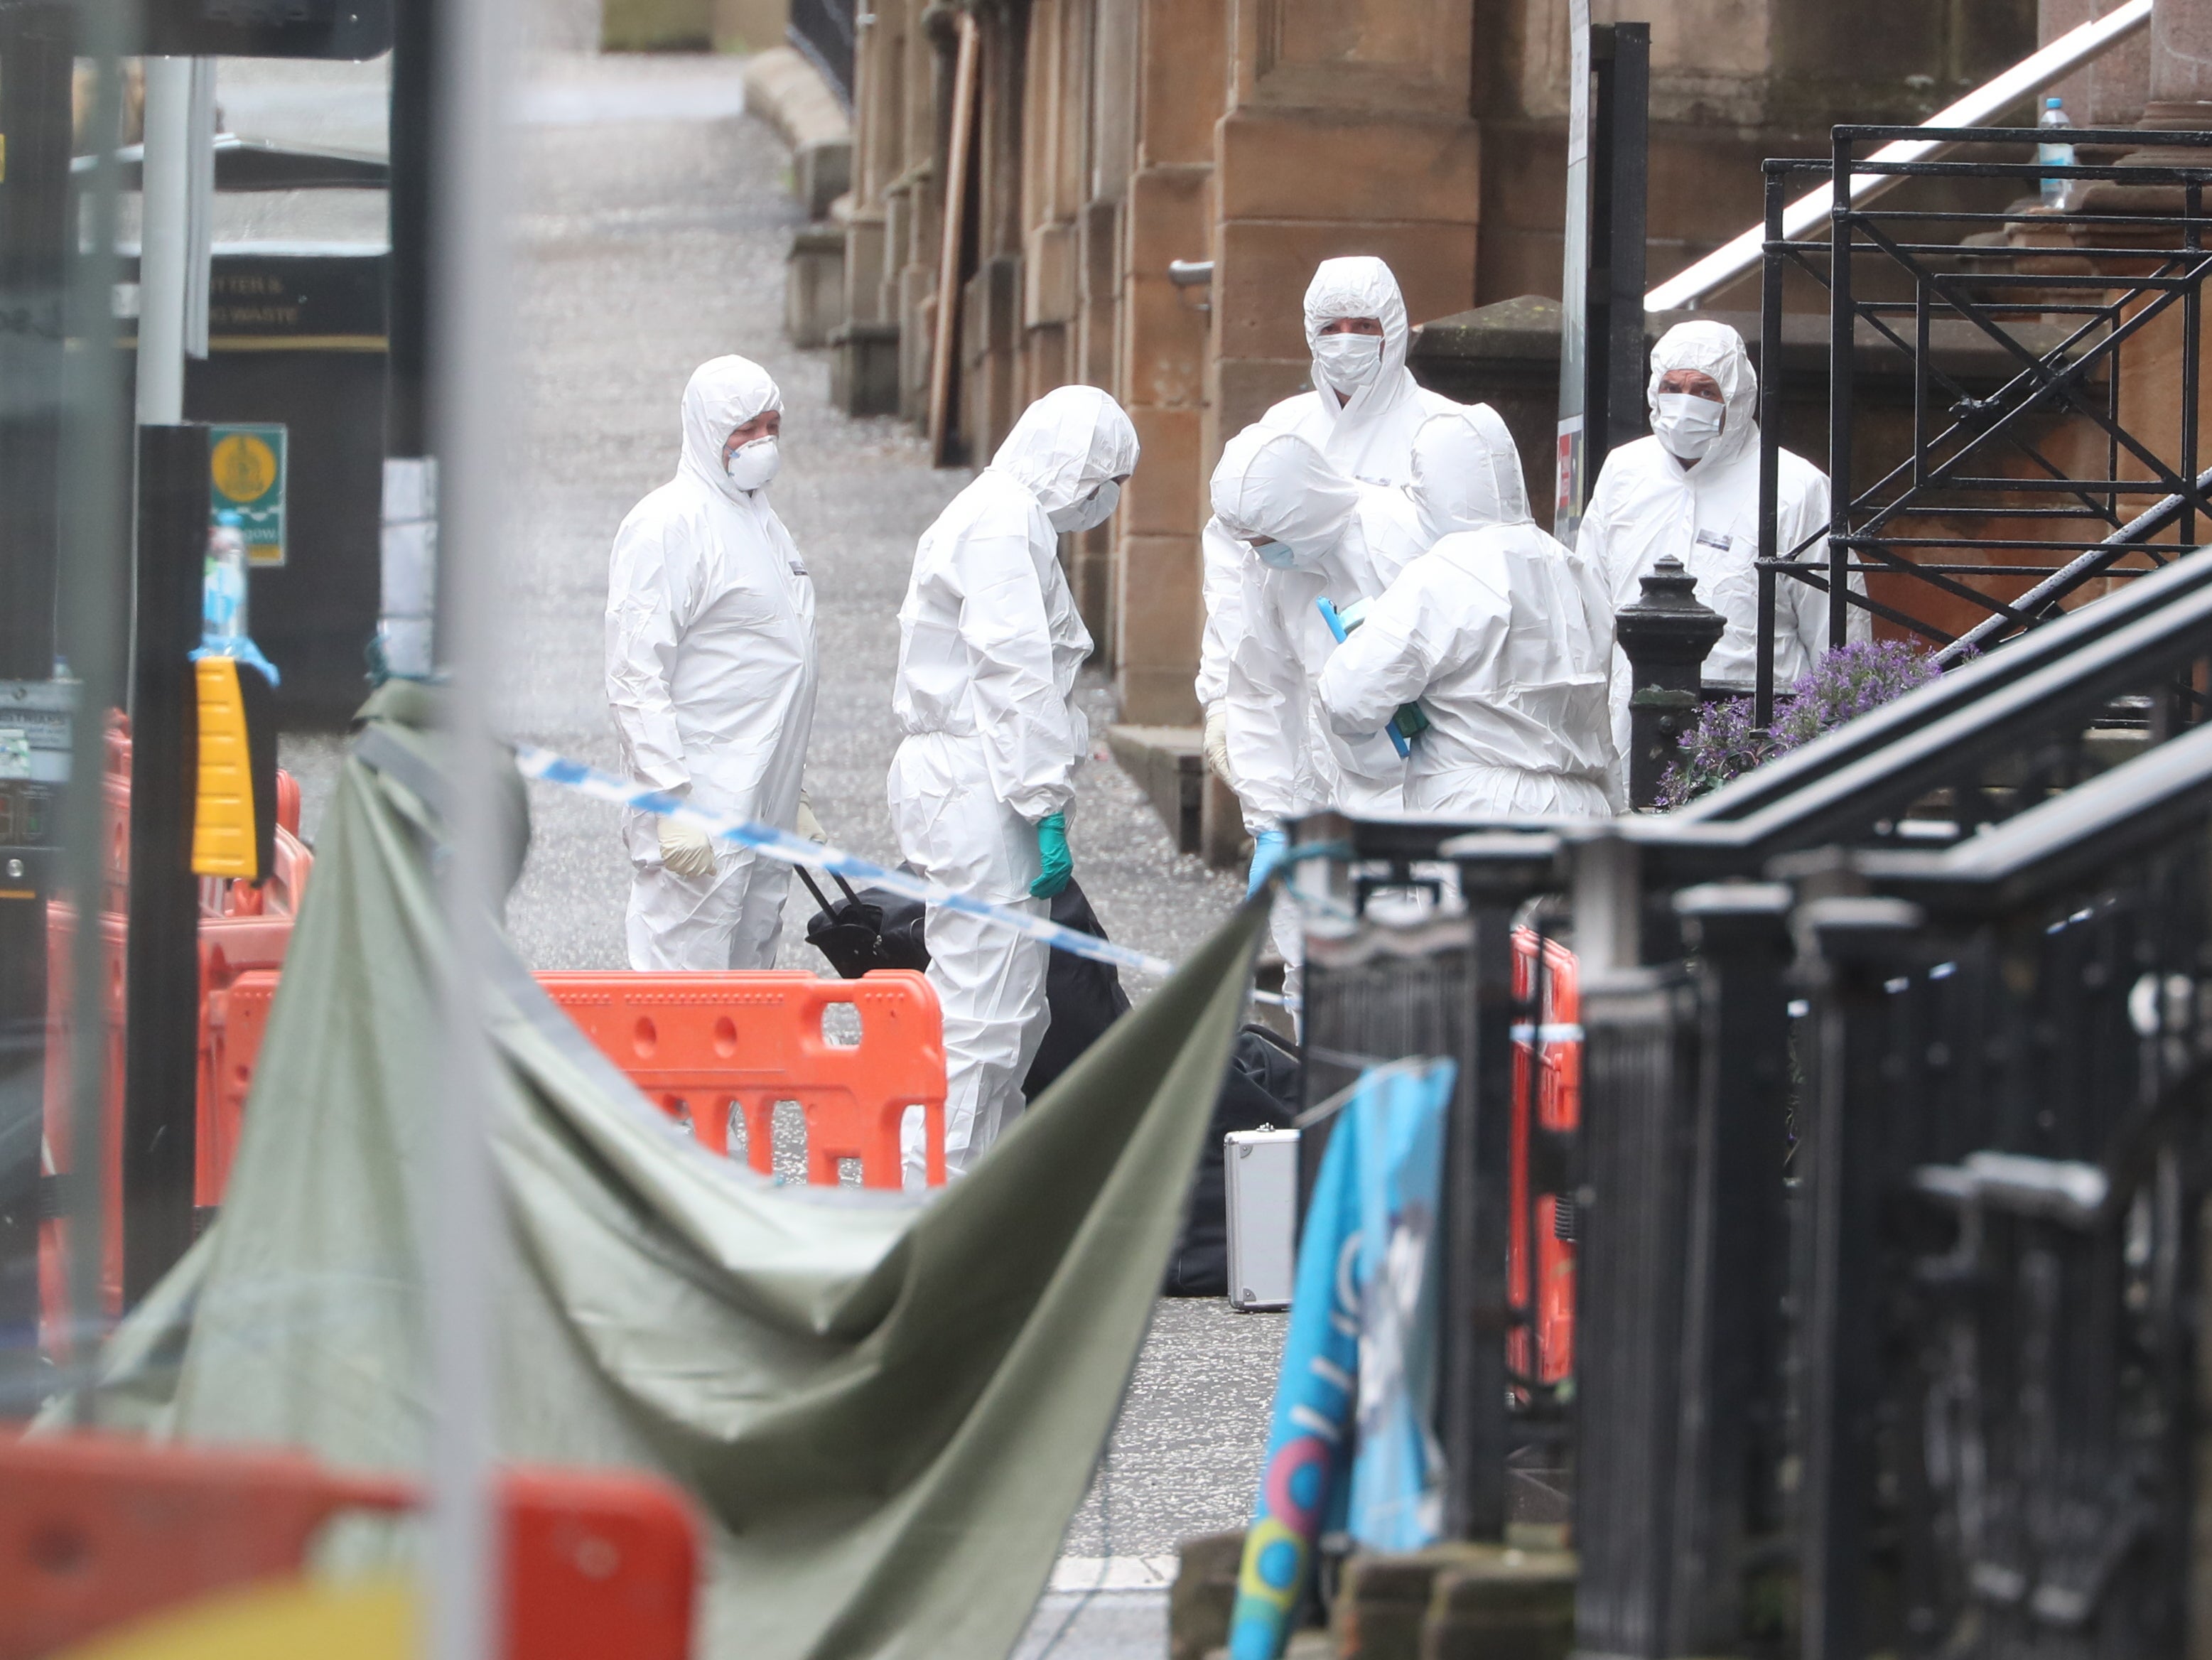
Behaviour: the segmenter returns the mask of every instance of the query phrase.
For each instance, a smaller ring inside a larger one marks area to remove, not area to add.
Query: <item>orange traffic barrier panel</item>
[[[1522,1035],[1515,1037],[1510,1186],[1509,1302],[1522,1318],[1508,1335],[1508,1366],[1512,1374],[1545,1384],[1557,1383],[1572,1373],[1576,1256],[1571,1224],[1571,1196],[1543,1182],[1531,1158],[1537,1140],[1529,1121],[1531,1053],[1540,1048],[1541,1068],[1534,1092],[1535,1130],[1547,1136],[1565,1135],[1579,1128],[1582,1057],[1579,1023],[1578,964],[1572,952],[1555,939],[1543,939],[1543,1000],[1536,1017],[1540,1026],[1550,1029],[1539,1046]],[[1532,994],[1540,937],[1531,929],[1515,929],[1513,995],[1524,1004]],[[1531,1311],[1528,1262],[1533,1237],[1537,1294]]]
[[[240,975],[282,966],[313,858],[291,832],[279,826],[275,873],[260,885],[229,880],[204,882],[199,928],[200,1004],[195,1202],[203,1208],[217,1205],[234,1149],[243,1085],[227,1114],[211,1037],[229,988]],[[105,1130],[103,1284],[108,1311],[119,1313],[123,1215],[120,1183],[126,924],[125,916],[109,911],[100,920],[108,1024]],[[68,1062],[71,1028],[71,958],[77,917],[69,904],[52,901],[47,913],[48,994],[42,1174],[62,1178],[73,1171]],[[65,1353],[62,1262],[66,1225],[51,1214],[40,1226],[42,1304],[49,1353]]]
[[[803,971],[705,973],[547,972],[536,976],[550,996],[648,1098],[675,1120],[687,1122],[701,1146],[726,1157],[732,1110],[743,1115],[749,1164],[763,1174],[773,1173],[773,1112],[779,1101],[795,1102],[805,1120],[808,1183],[836,1185],[842,1158],[859,1160],[864,1185],[896,1188],[901,1184],[900,1125],[909,1106],[924,1110],[927,1180],[944,1183],[943,1116],[946,1089],[941,1012],[924,975],[885,970],[854,981],[823,980]],[[242,1131],[245,1106],[280,977],[274,970],[243,971],[208,1000],[206,1082],[200,1121],[204,1205],[217,1203]],[[837,1004],[854,1006],[861,1025],[858,1044],[840,1044],[823,1032],[823,1017]]]
[[[345,1512],[411,1511],[420,1497],[410,1481],[332,1470],[300,1452],[158,1445],[100,1435],[72,1435],[0,1443],[0,1660],[32,1660],[101,1632],[217,1593],[299,1577],[321,1529]],[[690,1648],[699,1531],[684,1499],[665,1482],[630,1472],[518,1467],[501,1472],[505,1656],[510,1660],[686,1659]]]
[[[198,1126],[196,1204],[204,1207],[219,1205],[238,1146],[255,1060],[262,1045],[280,976],[274,970],[256,968],[237,974],[226,987],[210,994],[203,1034],[203,1078]]]
[[[731,1109],[743,1114],[749,1164],[763,1175],[773,1172],[772,1120],[776,1103],[793,1100],[805,1116],[808,1183],[835,1186],[842,1158],[858,1159],[866,1187],[901,1186],[900,1126],[909,1106],[925,1110],[927,1182],[944,1183],[944,1111],[946,1091],[941,1010],[924,975],[908,970],[877,970],[856,981],[823,980],[805,971],[702,973],[544,973],[536,976],[551,998],[644,1092],[673,1117],[687,1117],[701,1146],[726,1155]],[[836,1005],[850,1005],[859,1015],[861,1036],[854,1045],[834,1042],[823,1031],[823,1017]]]

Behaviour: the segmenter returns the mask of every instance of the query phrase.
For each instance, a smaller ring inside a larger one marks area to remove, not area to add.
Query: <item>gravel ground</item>
[[[773,496],[814,574],[823,680],[807,780],[820,817],[837,843],[874,860],[895,860],[883,782],[897,739],[888,707],[900,601],[915,538],[968,477],[930,469],[921,443],[894,420],[850,420],[829,404],[827,356],[791,348],[781,333],[784,256],[799,216],[787,195],[788,155],[764,123],[730,113],[737,65],[709,58],[568,58],[543,59],[523,97],[517,322],[526,350],[520,393],[520,573],[510,599],[501,715],[508,733],[605,766],[614,754],[600,678],[605,556],[629,507],[673,471],[679,392],[694,364],[724,351],[751,356],[775,374],[787,398],[785,465]],[[1157,1559],[1188,1534],[1242,1525],[1250,1500],[1284,1328],[1281,1315],[1237,1316],[1220,1302],[1161,1302],[1103,1471],[1065,1541],[1068,1559]],[[1082,780],[1072,837],[1078,873],[1109,935],[1172,958],[1204,939],[1242,897],[1240,881],[1178,854],[1139,791],[1104,751],[1111,688],[1092,673],[1082,690],[1098,742]],[[538,788],[531,859],[509,906],[510,929],[537,968],[620,969],[627,872],[609,808]],[[1164,1645],[1164,1600],[1157,1590],[1115,1588],[1085,1600],[1083,1560],[1067,1560],[1022,1653],[1156,1656]],[[318,106],[355,127],[380,65],[322,78],[307,97],[289,90],[279,65],[229,76],[222,87],[238,131],[313,138]],[[340,751],[333,739],[287,739],[284,761],[304,781],[311,839]],[[795,885],[779,962],[821,969],[802,934],[811,904]],[[641,120],[656,108],[685,119]]]

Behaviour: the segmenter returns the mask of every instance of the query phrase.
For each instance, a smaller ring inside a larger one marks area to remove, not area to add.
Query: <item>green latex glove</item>
[[[1427,731],[1431,724],[1417,703],[1411,702],[1400,706],[1391,722],[1401,736],[1410,741]]]
[[[1042,866],[1041,874],[1029,887],[1030,897],[1047,899],[1058,896],[1066,887],[1073,874],[1073,862],[1066,838],[1066,818],[1064,812],[1054,812],[1038,822],[1036,827]]]

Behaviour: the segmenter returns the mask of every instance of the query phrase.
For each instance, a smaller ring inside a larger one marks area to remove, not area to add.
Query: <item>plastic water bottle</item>
[[[2072,143],[2053,138],[2039,143],[2036,160],[2043,165],[2070,167],[2075,164],[2075,153]],[[2063,210],[2069,186],[2074,181],[2063,176],[2045,175],[2040,181],[2041,202],[2047,209]],[[2048,97],[2038,125],[2044,130],[2071,129],[2073,125],[2064,111],[2061,97]]]
[[[239,516],[234,511],[220,512],[210,533],[204,572],[203,600],[203,640],[209,644],[240,641],[248,635],[248,554]]]

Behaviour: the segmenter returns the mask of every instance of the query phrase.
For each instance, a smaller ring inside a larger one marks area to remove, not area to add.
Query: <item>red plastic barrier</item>
[[[778,1101],[796,1101],[805,1115],[809,1183],[836,1185],[841,1158],[857,1158],[866,1186],[896,1188],[901,1185],[900,1122],[908,1106],[925,1109],[927,1182],[943,1184],[945,1075],[941,1010],[925,976],[910,970],[878,970],[857,981],[823,980],[804,971],[705,973],[544,973],[537,978],[600,1049],[672,1116],[688,1117],[700,1145],[726,1154],[730,1108],[735,1104],[744,1114],[750,1164],[763,1174],[772,1172],[771,1120]],[[839,1003],[858,1009],[861,1038],[854,1047],[830,1042],[822,1027],[825,1012]]]
[[[298,1576],[319,1530],[345,1511],[409,1510],[419,1499],[406,1481],[335,1471],[300,1453],[158,1446],[104,1436],[66,1436],[0,1443],[0,1660],[32,1660],[117,1626],[219,1592]],[[501,1473],[507,1660],[685,1660],[689,1649],[699,1536],[686,1501],[665,1482],[628,1472],[518,1468]]]
[[[1528,1070],[1533,1046],[1524,1039],[1516,1039],[1510,1201],[1509,1299],[1514,1310],[1529,1309],[1528,1248],[1533,1225],[1538,1294],[1533,1321],[1516,1325],[1508,1336],[1508,1365],[1511,1372],[1550,1385],[1572,1373],[1576,1247],[1556,1231],[1562,1195],[1531,1190]],[[1545,1131],[1567,1134],[1579,1125],[1583,1044],[1576,1038],[1542,1043],[1542,1070],[1535,1101],[1537,1123]],[[1574,1027],[1579,1023],[1578,970],[1575,956],[1557,940],[1544,939],[1544,1001],[1537,1019],[1547,1027]],[[1514,997],[1524,1000],[1529,996],[1539,940],[1532,929],[1514,930]]]
[[[313,856],[287,832],[279,831],[280,864],[287,885],[272,879],[274,909],[256,915],[203,915],[199,925],[200,1006],[195,1203],[204,1207],[217,1203],[235,1144],[236,1114],[224,1120],[210,1031],[228,989],[242,973],[281,966],[295,925],[291,909],[303,888]],[[124,971],[127,931],[125,917],[107,913],[100,918],[107,996],[104,1277],[107,1310],[120,1312],[123,1216],[119,1156],[124,1096]],[[75,1169],[71,1152],[69,1054],[71,1039],[71,957],[77,919],[71,907],[57,902],[48,905],[47,1065],[44,1095],[45,1174],[59,1175]],[[49,1344],[60,1337],[62,1251],[66,1224],[49,1220],[41,1228],[42,1284]]]
[[[280,818],[271,876],[258,886],[240,879],[203,882],[199,930],[200,1005],[195,1203],[206,1207],[217,1202],[234,1145],[234,1114],[228,1136],[215,1120],[218,1093],[214,1086],[210,1041],[210,1017],[229,986],[241,972],[281,966],[312,868],[313,854],[297,837],[297,782],[279,772]],[[106,908],[100,917],[107,995],[108,1039],[103,1272],[106,1306],[111,1313],[120,1312],[123,1227],[119,1156],[123,1104],[124,968],[127,926],[129,777],[130,739],[114,723],[108,732],[109,774],[103,781],[110,810]],[[76,920],[72,906],[56,901],[48,905],[48,991],[43,1174],[61,1175],[71,1171],[69,1076],[72,982],[70,964]],[[45,1338],[51,1353],[66,1353],[62,1251],[65,1224],[51,1220],[41,1227],[41,1284]],[[283,822],[289,786],[290,824]]]
[[[196,1204],[207,1207],[219,1204],[238,1146],[254,1061],[264,1037],[279,976],[274,970],[253,969],[236,975],[226,988],[210,995],[203,1032],[203,1072],[197,1152]]]

